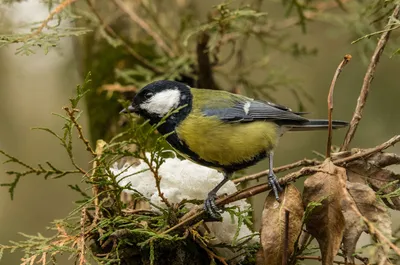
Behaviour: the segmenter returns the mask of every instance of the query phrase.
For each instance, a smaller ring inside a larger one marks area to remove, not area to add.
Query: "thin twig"
[[[328,10],[331,9],[335,8],[339,6],[337,0],[333,1],[329,1],[329,2],[325,1],[318,3],[314,6],[312,6],[311,10],[308,10],[304,12],[304,16],[306,20],[310,20],[314,18]],[[297,16],[296,17],[292,17],[285,20],[276,27],[277,30],[281,30],[289,28],[295,26],[299,24],[299,20]],[[342,5],[350,1],[351,0],[343,0],[341,1]]]
[[[278,173],[286,171],[292,169],[300,167],[309,166],[314,166],[320,164],[321,164],[321,162],[317,160],[304,159],[293,163],[278,167],[274,168],[273,171],[274,173]],[[267,176],[268,176],[269,172],[269,168],[268,170],[263,171],[253,174],[245,176],[232,180],[232,181],[236,184],[244,182],[251,180],[257,180],[262,177]]]
[[[223,198],[217,199],[216,204],[218,206],[222,206],[232,202],[251,197],[260,193],[270,190],[270,186],[267,184],[260,184],[236,192]],[[360,158],[364,158],[388,148],[398,142],[400,142],[400,135],[398,135],[393,137],[384,143],[368,150],[364,152],[357,153],[348,157],[341,159],[334,160],[333,163],[336,165],[342,165]],[[283,177],[279,179],[279,183],[283,186],[300,178],[321,171],[320,166],[311,166],[307,167],[304,167],[299,170],[295,172],[290,173]],[[167,234],[190,223],[199,218],[204,214],[204,210],[200,209],[197,211],[191,211],[181,218],[180,222],[174,226],[161,233],[163,234]],[[300,161],[295,163],[302,162]]]
[[[397,143],[400,142],[400,135],[396,135],[387,141],[383,143],[382,144],[370,149],[366,149],[366,151],[362,152],[340,159],[335,160],[332,162],[336,165],[342,165],[342,166],[347,163],[358,159],[363,157],[367,157],[375,153],[377,153],[392,146]]]
[[[104,149],[104,147],[106,144],[103,140],[98,140],[96,144],[96,151],[95,149],[96,155],[96,159],[94,160],[92,168],[93,168],[93,172],[91,177],[92,187],[92,191],[94,199],[94,204],[95,210],[91,228],[92,229],[97,226],[97,223],[100,218],[101,211],[100,210],[100,202],[99,197],[100,191],[95,179],[94,178],[98,169],[98,161],[101,157]]]
[[[118,8],[119,8],[125,13],[149,35],[154,39],[159,47],[167,53],[169,57],[174,57],[174,54],[170,47],[165,43],[161,36],[150,27],[146,22],[146,21],[139,17],[139,15],[132,9],[128,7],[124,1],[120,0],[113,0],[113,1]]]
[[[328,138],[327,143],[326,158],[330,157],[331,153],[332,135],[332,123],[333,103],[333,97],[335,85],[338,78],[344,67],[351,60],[351,56],[352,55],[346,54],[339,65],[338,66],[333,77],[329,90],[328,97],[327,102],[328,100]]]
[[[270,189],[270,186],[267,184],[262,184],[244,189],[236,192],[226,197],[221,199],[221,198],[216,201],[216,205],[220,206],[239,200],[250,197]],[[204,214],[204,210],[200,210],[197,212],[190,212],[186,215],[182,217],[180,222],[174,226],[169,229],[164,231],[162,234],[167,234],[187,224],[200,217]],[[300,170],[296,172],[291,173],[280,179],[279,184],[283,185],[296,179],[302,176],[313,173],[319,169],[316,167],[305,167]]]
[[[77,0],[64,0],[56,7],[42,23],[39,27],[38,29],[37,29],[32,33],[24,38],[24,42],[25,41],[33,37],[38,35],[46,28],[48,24],[53,18],[53,17],[61,12],[67,7]]]
[[[85,256],[85,231],[86,215],[86,211],[87,211],[86,207],[83,207],[81,211],[81,217],[80,224],[81,228],[80,239],[81,239],[79,244],[80,244],[79,263],[79,265],[83,265],[86,263]]]
[[[285,210],[285,230],[284,241],[284,245],[282,259],[282,265],[287,265],[288,261],[289,242],[289,217],[290,213],[286,208]]]
[[[159,21],[160,17],[156,9],[154,13],[152,9],[150,6],[152,4],[156,4],[156,2],[152,3],[152,2],[143,1],[139,1],[139,3],[143,8],[150,18],[152,18],[153,22],[155,26],[160,32],[161,35],[163,35],[167,42],[174,46],[175,47],[171,47],[174,52],[177,53],[180,49],[180,47],[178,47],[180,43],[176,41],[176,39],[172,34],[171,30],[166,29],[166,25],[164,25],[165,23]]]
[[[400,12],[400,4],[396,5],[391,17],[389,19],[387,26],[389,30],[383,33],[382,34],[378,42],[374,52],[371,58],[370,63],[365,74],[363,84],[357,101],[357,105],[352,118],[349,128],[347,132],[342,146],[340,150],[342,151],[348,149],[357,129],[359,123],[362,117],[363,110],[366,103],[372,80],[373,80],[377,65],[390,36],[391,32],[393,28],[392,21],[394,19],[398,19]]]
[[[205,250],[210,258],[214,260],[215,259],[216,259],[222,263],[224,265],[228,265],[225,258],[217,255],[204,244],[198,237],[199,236],[195,234],[197,233],[196,231],[192,231],[192,234],[195,240],[201,248]]]
[[[297,16],[295,17],[291,17],[284,20],[278,24],[269,24],[264,27],[255,26],[252,30],[253,30],[254,34],[261,35],[268,35],[273,30],[277,31],[279,32],[298,25],[299,21]],[[304,12],[304,16],[306,20],[311,20],[321,14],[328,10],[338,7],[337,0],[333,1],[327,2],[322,2],[315,5],[311,9]],[[242,34],[235,32],[225,34],[219,42],[220,45],[236,40],[242,36]],[[341,0],[343,5],[351,0]]]
[[[265,183],[266,184],[261,184],[240,190],[232,194],[221,199],[218,199],[216,203],[219,206],[221,206],[232,202],[251,197],[265,191],[270,190],[269,184]],[[308,167],[304,167],[299,170],[295,172],[290,173],[283,177],[279,179],[279,184],[283,186],[299,178],[321,171],[320,166],[312,166]]]
[[[157,74],[163,73],[163,70],[155,66],[144,57],[142,56],[133,49],[131,45],[127,42],[115,31],[107,24],[106,24],[94,5],[93,0],[86,0],[87,3],[89,7],[93,13],[97,18],[101,27],[105,29],[105,31],[113,37],[116,38],[121,41],[122,44],[130,55],[134,58],[139,62],[146,68],[152,71]]]
[[[156,182],[156,186],[158,193],[158,194],[161,199],[165,204],[168,208],[171,208],[171,202],[170,204],[168,200],[164,195],[164,194],[161,189],[161,182],[162,176],[160,176],[157,168],[154,168],[153,164],[152,166],[152,161],[148,161],[147,159],[142,160],[146,163],[154,177]]]
[[[72,122],[75,126],[77,130],[79,139],[81,139],[83,142],[86,148],[86,150],[90,152],[93,157],[96,157],[96,153],[95,152],[90,145],[89,141],[84,137],[82,129],[82,126],[78,124],[77,119],[76,121],[75,113],[79,111],[75,109],[71,109],[68,107],[64,107],[63,109],[66,111]]]

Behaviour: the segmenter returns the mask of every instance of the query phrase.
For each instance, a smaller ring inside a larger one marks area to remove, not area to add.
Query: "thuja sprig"
[[[74,170],[63,170],[59,169],[54,166],[49,162],[45,162],[45,165],[39,164],[35,167],[27,164],[23,162],[17,158],[1,150],[0,149],[0,153],[9,159],[4,162],[4,164],[8,163],[12,163],[17,164],[25,168],[25,170],[19,171],[6,171],[6,174],[14,177],[13,181],[8,183],[4,183],[0,184],[0,186],[4,187],[8,187],[8,190],[12,200],[14,197],[14,193],[17,185],[22,177],[32,174],[39,175],[44,175],[45,180],[50,177],[54,179],[60,178],[65,176],[69,174],[73,174],[80,173],[80,171],[76,169]]]
[[[76,108],[79,102],[88,91],[88,86],[90,82],[90,72],[86,78],[84,84],[81,86],[78,85],[76,89],[76,96],[70,99],[71,106],[63,108],[67,111],[67,117],[59,114],[53,114],[64,119],[65,121],[62,134],[58,134],[53,129],[38,127],[32,129],[42,130],[49,133],[58,139],[66,151],[71,163],[75,168],[71,170],[63,170],[58,168],[49,162],[45,162],[45,164],[39,164],[36,166],[30,165],[22,161],[8,153],[0,149],[0,153],[8,159],[3,163],[10,163],[22,166],[25,170],[15,171],[6,171],[6,173],[14,178],[12,182],[0,184],[3,187],[7,187],[11,197],[13,200],[16,187],[22,177],[33,174],[36,175],[44,175],[45,180],[50,177],[54,179],[63,177],[70,174],[75,174],[79,173],[85,175],[88,173],[76,163],[73,153],[73,129],[76,128],[78,132],[79,137],[85,145],[87,150],[93,155],[93,151],[89,144],[88,140],[83,136],[82,127],[77,122],[82,112]]]

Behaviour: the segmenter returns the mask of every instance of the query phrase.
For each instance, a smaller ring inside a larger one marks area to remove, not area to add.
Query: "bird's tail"
[[[288,125],[290,131],[302,131],[319,130],[328,129],[328,120],[320,119],[312,119],[308,121],[308,122],[295,125]],[[349,122],[333,120],[332,123],[332,127],[333,129],[337,129],[342,128],[348,126]]]

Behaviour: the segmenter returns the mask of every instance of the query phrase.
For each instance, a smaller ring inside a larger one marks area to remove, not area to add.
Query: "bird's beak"
[[[130,113],[135,112],[135,108],[131,105],[129,107],[125,108],[119,112],[121,113],[119,114],[124,113]]]

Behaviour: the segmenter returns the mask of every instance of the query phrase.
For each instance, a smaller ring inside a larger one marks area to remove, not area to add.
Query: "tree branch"
[[[159,74],[163,72],[163,70],[151,64],[149,61],[134,50],[129,43],[128,43],[115,31],[108,25],[106,24],[94,5],[93,0],[86,0],[87,3],[89,7],[98,20],[101,27],[105,29],[105,31],[113,37],[116,38],[121,41],[122,44],[130,55],[134,58],[139,62],[146,68],[152,71],[157,74]]]
[[[388,148],[393,145],[400,141],[400,135],[396,135],[387,141],[382,144],[370,149],[366,149],[366,151],[362,152],[340,159],[335,160],[332,162],[336,165],[340,165],[342,166],[347,163],[363,157],[367,157],[373,154],[381,151]]]
[[[270,190],[270,186],[267,183],[254,186],[240,190],[234,193],[223,198],[217,199],[216,204],[218,206],[222,206],[235,201],[248,198],[263,192]],[[384,143],[368,150],[364,152],[357,153],[345,158],[335,160],[332,162],[336,165],[342,165],[360,158],[364,158],[388,148],[396,143],[400,141],[400,135],[396,135]],[[304,167],[299,170],[295,172],[290,173],[283,177],[279,179],[279,184],[283,186],[300,178],[321,171],[319,165],[313,166]],[[180,219],[180,222],[174,226],[161,233],[163,234],[167,234],[175,230],[191,223],[195,220],[202,217],[205,212],[200,207],[196,209],[193,209]],[[304,159],[295,163],[284,166],[281,168],[288,168],[289,166],[301,164]],[[265,171],[262,171],[263,175],[265,174]],[[316,160],[315,163],[319,163]]]
[[[286,171],[292,169],[304,166],[314,166],[320,164],[321,162],[317,160],[304,159],[296,162],[279,167],[277,167],[273,169],[274,173],[278,173]],[[268,176],[269,172],[269,168],[268,170],[262,171],[251,175],[245,176],[232,180],[235,184],[236,184],[244,182],[251,180],[257,180],[262,177],[267,176]]]
[[[201,32],[197,39],[197,43],[196,50],[198,66],[198,82],[197,86],[201,88],[214,89],[218,89],[213,78],[212,67],[209,56],[208,44],[210,37],[206,32]]]
[[[89,141],[84,137],[82,129],[82,126],[78,124],[77,119],[76,121],[75,113],[79,111],[75,109],[71,109],[68,107],[64,107],[63,109],[66,111],[72,122],[76,128],[77,130],[79,139],[81,139],[85,146],[87,151],[90,152],[93,157],[96,157],[96,153],[95,152],[90,145]]]
[[[64,0],[56,7],[42,23],[37,30],[36,30],[31,34],[25,37],[23,41],[26,41],[31,38],[38,35],[47,27],[48,23],[52,20],[55,15],[60,13],[61,12],[67,7],[77,0]]]
[[[336,82],[344,66],[351,60],[352,56],[348,54],[346,55],[345,55],[341,62],[338,66],[333,77],[330,87],[328,95],[328,101],[327,99],[328,105],[328,136],[326,153],[326,157],[330,157],[331,153],[332,137],[332,123],[333,103],[333,95]]]
[[[79,247],[80,248],[79,255],[79,265],[83,265],[87,263],[85,257],[85,244],[86,238],[85,240],[86,234],[85,230],[86,218],[86,211],[87,211],[86,207],[83,207],[81,211],[81,218],[80,223],[81,229]]]
[[[143,19],[139,17],[137,13],[135,13],[133,9],[128,8],[128,7],[124,1],[120,0],[113,0],[116,6],[129,16],[133,22],[134,21],[137,24],[149,35],[154,39],[159,47],[167,53],[169,57],[174,57],[174,54],[170,47],[165,43],[161,36],[150,27]]]
[[[400,11],[400,4],[396,5],[391,17],[390,16],[389,21],[386,27],[389,29],[382,34],[378,42],[374,52],[371,58],[370,63],[365,74],[363,83],[359,97],[357,101],[357,105],[351,121],[350,126],[347,132],[342,146],[340,150],[342,151],[348,149],[357,129],[359,123],[362,117],[363,110],[366,103],[372,80],[373,80],[377,65],[384,49],[390,36],[393,26],[391,23],[393,19],[398,19]]]

